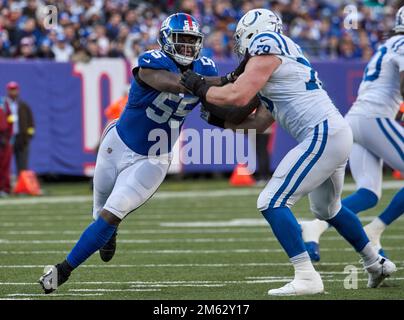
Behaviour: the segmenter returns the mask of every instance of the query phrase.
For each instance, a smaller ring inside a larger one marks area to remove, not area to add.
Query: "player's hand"
[[[239,64],[235,70],[227,74],[221,78],[222,85],[224,85],[230,83],[235,82],[240,75],[244,72],[245,68],[245,67],[251,56],[250,55],[247,49],[246,52],[246,53],[243,59]]]
[[[203,102],[206,101],[206,95],[209,88],[204,77],[190,70],[188,70],[182,74],[180,82],[190,93],[202,99]]]
[[[196,73],[191,70],[188,70],[182,74],[180,82],[189,92],[195,95],[197,94],[195,94],[200,86],[206,84],[204,77]]]

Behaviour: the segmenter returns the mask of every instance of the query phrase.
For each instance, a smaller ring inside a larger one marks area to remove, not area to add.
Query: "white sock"
[[[372,245],[370,241],[362,250],[360,253],[360,255],[362,258],[364,267],[370,266],[371,265],[377,261],[379,257],[378,253],[373,245]]]
[[[386,225],[382,220],[377,217],[370,223],[366,226],[367,229],[372,231],[375,232],[380,235],[385,230],[386,226]]]
[[[295,270],[295,278],[298,277],[306,276],[304,275],[309,275],[316,272],[310,258],[310,257],[306,250],[305,252],[291,258],[290,257],[290,261],[293,265]]]
[[[305,242],[314,242],[319,243],[320,236],[329,228],[329,226],[328,222],[317,219],[314,220],[301,222],[302,230],[302,236]]]

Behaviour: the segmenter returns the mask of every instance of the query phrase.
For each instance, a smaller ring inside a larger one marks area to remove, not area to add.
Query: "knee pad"
[[[107,202],[104,208],[109,211],[115,215],[119,218],[122,219],[129,213],[141,205],[144,201],[143,197],[135,190],[130,188],[125,187],[117,190],[112,193]]]
[[[319,220],[327,220],[331,219],[340,211],[342,206],[341,203],[340,198],[335,200],[328,203],[326,201],[319,203],[313,203],[313,201],[310,205],[311,210],[314,214]]]

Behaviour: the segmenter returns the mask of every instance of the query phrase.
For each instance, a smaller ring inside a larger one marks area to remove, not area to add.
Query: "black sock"
[[[60,270],[63,274],[68,276],[74,269],[72,266],[70,266],[68,262],[66,261],[68,260],[64,260],[60,265]]]

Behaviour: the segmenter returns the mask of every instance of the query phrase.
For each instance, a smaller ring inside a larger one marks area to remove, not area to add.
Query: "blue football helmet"
[[[171,57],[178,63],[185,66],[190,64],[195,60],[199,58],[203,43],[203,35],[200,30],[200,25],[193,16],[183,13],[176,13],[165,19],[160,29],[158,42],[162,50]]]

